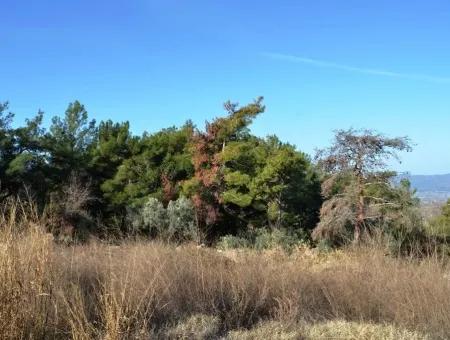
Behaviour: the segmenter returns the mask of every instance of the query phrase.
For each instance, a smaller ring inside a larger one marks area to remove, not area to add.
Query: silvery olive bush
[[[197,227],[195,221],[195,212],[194,207],[191,201],[185,197],[181,197],[174,201],[170,201],[166,209],[160,201],[151,196],[140,210],[134,212],[131,218],[132,222],[134,228],[144,233],[155,234],[162,239],[179,242],[193,240],[197,240]]]
[[[195,212],[194,207],[191,201],[182,196],[175,201],[170,201],[167,207],[168,226],[167,231],[169,238],[179,241],[195,240],[197,237],[197,226],[195,222]]]

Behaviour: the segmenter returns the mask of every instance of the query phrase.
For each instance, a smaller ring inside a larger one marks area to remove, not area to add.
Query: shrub
[[[135,229],[146,232],[148,234],[157,236],[164,240],[178,242],[198,239],[198,235],[197,230],[194,207],[190,200],[184,197],[181,197],[175,201],[170,201],[166,210],[160,201],[155,198],[150,197],[141,209],[135,210],[130,209],[129,216]]]
[[[260,229],[250,230],[237,236],[230,235],[222,236],[217,244],[217,248],[224,249],[251,248],[257,250],[265,250],[269,249],[280,248],[287,252],[291,252],[296,247],[307,242],[307,238],[302,230],[297,231],[284,228],[274,229],[262,228]]]
[[[320,239],[316,244],[316,249],[321,253],[326,253],[332,251],[333,247],[333,245],[331,241],[327,239]]]
[[[232,235],[225,235],[220,238],[216,246],[220,249],[225,250],[230,249],[247,248],[251,246],[251,242],[246,238]]]
[[[86,241],[89,236],[89,232],[95,229],[96,223],[89,212],[89,206],[96,198],[92,195],[89,182],[83,181],[77,174],[72,174],[66,184],[59,190],[51,194],[50,200],[49,204],[45,207],[46,219],[47,228],[54,234],[59,242],[68,244],[77,241]]]
[[[167,208],[168,223],[168,227],[165,233],[167,238],[173,240],[179,241],[192,240],[198,239],[198,235],[196,223],[195,218],[195,214],[194,207],[191,201],[185,197],[181,197],[174,201],[170,201]]]
[[[261,229],[257,230],[255,239],[254,243],[254,247],[256,250],[260,250],[277,248],[281,248],[288,252],[292,251],[295,247],[305,242],[305,236],[300,232],[295,231],[291,231],[287,229],[281,228],[283,229],[275,229],[271,230],[265,229]]]
[[[150,197],[144,205],[142,209],[142,215],[143,227],[144,231],[150,232],[155,231],[160,235],[166,231],[168,223],[167,213],[162,203],[158,200],[156,198]]]

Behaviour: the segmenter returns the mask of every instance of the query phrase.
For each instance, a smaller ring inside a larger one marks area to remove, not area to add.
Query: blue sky
[[[62,1],[0,0],[0,101],[8,100],[19,123],[42,108],[49,117],[62,113],[69,102],[77,99],[85,104],[91,116],[97,119],[129,120],[135,134],[181,124],[190,118],[201,127],[206,119],[223,114],[222,103],[229,99],[245,104],[261,94],[265,97],[266,111],[253,125],[252,132],[262,136],[274,133],[309,153],[328,144],[334,129],[354,127],[373,128],[392,136],[409,135],[416,145],[412,153],[403,155],[403,164],[394,166],[397,170],[425,174],[450,172],[450,4],[449,0],[395,1],[328,0],[290,1],[198,1],[90,0]]]

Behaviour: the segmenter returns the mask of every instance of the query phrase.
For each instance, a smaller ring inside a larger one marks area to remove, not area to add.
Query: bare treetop
[[[372,130],[362,129],[357,130],[352,128],[347,130],[339,130],[335,131],[335,137],[332,146],[326,149],[318,150],[316,157],[318,164],[324,171],[333,173],[346,171],[356,172],[365,175],[374,171],[385,169],[387,160],[393,158],[399,161],[398,152],[403,151],[411,152],[412,148],[408,137],[402,137],[390,138],[383,135]]]

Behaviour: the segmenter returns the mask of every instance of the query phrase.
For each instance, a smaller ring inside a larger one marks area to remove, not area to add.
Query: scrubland
[[[450,337],[450,268],[445,257],[434,255],[421,258],[393,258],[377,247],[361,247],[327,252],[301,247],[288,254],[282,251],[220,250],[188,244],[179,246],[143,240],[123,240],[119,242],[91,241],[82,245],[59,245],[41,228],[39,218],[24,210],[10,209],[2,213],[0,239],[0,338],[5,339],[218,339],[325,339],[335,338],[356,339],[446,339]]]

